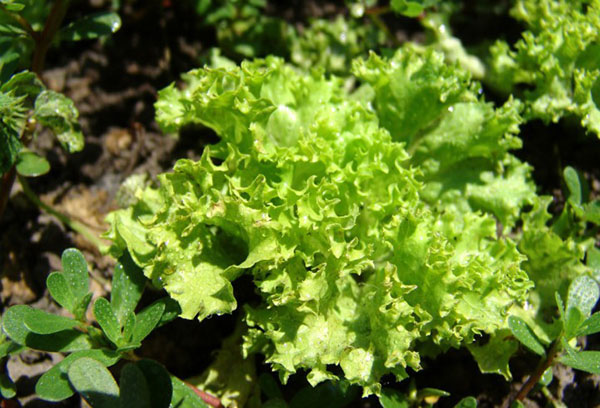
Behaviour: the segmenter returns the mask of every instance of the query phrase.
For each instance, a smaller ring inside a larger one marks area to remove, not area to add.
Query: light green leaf
[[[79,351],[69,355],[41,376],[36,385],[35,390],[38,396],[43,399],[49,401],[61,401],[71,396],[74,392],[67,376],[68,371],[71,364],[81,358],[90,358],[100,362],[103,366],[108,367],[116,363],[120,358],[119,354],[106,350],[95,349],[89,350]]]
[[[73,313],[75,300],[73,293],[64,273],[58,272],[52,272],[46,280],[46,285],[52,297],[59,305]]]
[[[73,41],[77,41],[89,39],[93,39],[104,36],[117,32],[121,26],[121,20],[118,14],[114,12],[100,12],[85,16],[73,22],[61,29],[59,33],[61,40]]]
[[[41,334],[51,334],[76,327],[78,322],[70,318],[49,313],[42,310],[32,308],[24,315],[24,324],[27,329],[34,333]]]
[[[15,1],[11,0],[3,0],[0,2],[5,9],[9,11],[15,12],[19,12],[25,8],[25,5]]]
[[[579,330],[576,334],[576,336],[585,336],[596,333],[600,332],[600,311],[592,315],[588,318],[579,326]]]
[[[173,376],[171,376],[172,387],[173,393],[172,392],[171,406],[182,408],[210,408],[210,406],[203,401],[200,396],[196,393],[188,386],[183,382],[177,378]]]
[[[131,343],[140,343],[156,326],[160,320],[165,309],[165,302],[159,299],[159,300],[150,305],[144,309],[138,314],[136,315],[136,319],[131,338]]]
[[[397,390],[387,388],[383,388],[379,397],[379,402],[383,408],[409,408],[410,406],[409,402],[404,394]]]
[[[78,320],[85,320],[85,315],[91,301],[93,295],[90,291],[76,303],[74,307],[73,313]]]
[[[567,320],[570,309],[577,308],[585,318],[589,317],[592,310],[596,304],[600,295],[600,290],[595,280],[585,275],[578,277],[572,281],[569,287],[567,299]]]
[[[118,346],[122,345],[124,339],[121,333],[121,326],[109,302],[106,298],[98,298],[94,305],[94,314],[99,324],[107,338],[113,343]]]
[[[455,405],[454,408],[477,408],[478,404],[476,398],[470,396],[464,398]]]
[[[16,386],[12,380],[7,373],[3,372],[0,375],[0,396],[6,399],[12,399],[16,394]]]
[[[417,17],[424,12],[427,7],[431,7],[438,3],[438,0],[391,0],[390,6],[394,12],[404,15],[408,17]]]
[[[538,383],[543,386],[547,386],[552,382],[553,378],[553,370],[551,366],[550,368],[546,369],[543,374]]]
[[[34,349],[46,351],[59,351],[64,352],[90,349],[92,345],[87,335],[77,330],[64,330],[48,335],[37,334],[32,332],[26,327],[24,322],[35,312],[31,307],[24,305],[17,305],[10,308],[4,312],[2,320],[2,327],[7,336],[16,343]]]
[[[39,122],[52,130],[65,149],[70,153],[77,152],[83,149],[84,143],[84,139],[77,119],[79,114],[72,100],[60,93],[49,90],[43,90],[37,97],[35,101],[34,117]]]
[[[567,166],[563,172],[564,178],[570,194],[568,199],[570,203],[576,206],[580,205],[582,202],[582,189],[580,181],[579,175],[576,170],[569,166]]]
[[[62,262],[63,270],[66,279],[70,286],[75,299],[79,300],[87,295],[89,288],[89,280],[87,263],[81,252],[76,249],[71,248],[64,251],[61,258]]]
[[[481,372],[486,373],[500,374],[508,381],[512,380],[509,364],[510,359],[517,351],[519,347],[518,342],[513,339],[510,330],[504,329],[494,333],[486,344],[482,345],[474,343],[467,346],[468,350],[473,356],[476,361]]]
[[[578,352],[568,353],[560,357],[559,356],[559,361],[564,364],[573,368],[584,371],[594,374],[600,374],[600,351],[580,351]]]
[[[20,151],[17,158],[16,167],[18,173],[23,176],[30,177],[35,177],[46,174],[50,169],[50,165],[48,161],[44,158],[32,152],[28,151]]]
[[[88,357],[80,357],[72,362],[67,369],[68,377],[71,384],[86,400],[93,408],[114,408],[119,406],[119,388],[110,371],[99,361]]]
[[[533,332],[529,327],[524,320],[519,317],[510,315],[508,319],[508,325],[511,331],[516,338],[524,345],[532,351],[541,356],[545,355],[545,350],[538,340]]]

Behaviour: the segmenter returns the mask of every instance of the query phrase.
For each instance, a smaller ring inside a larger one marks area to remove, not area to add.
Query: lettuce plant
[[[467,346],[484,372],[498,372],[509,378],[508,360],[517,348],[508,326],[508,314],[517,314],[534,322],[541,308],[531,306],[538,265],[525,267],[526,256],[518,249],[522,236],[514,228],[525,207],[539,202],[527,167],[510,153],[521,144],[515,136],[521,119],[514,100],[499,108],[483,100],[478,87],[462,69],[446,65],[440,53],[405,46],[389,59],[373,56],[354,64],[354,73],[364,84],[352,93],[345,90],[342,80],[318,72],[302,73],[274,57],[242,63],[241,67],[195,70],[186,75],[187,88],[178,91],[173,85],[162,91],[157,105],[157,120],[166,131],[175,131],[186,124],[199,123],[212,128],[221,138],[217,144],[206,147],[199,162],[180,160],[172,172],[159,176],[159,186],[138,191],[135,205],[109,214],[111,250],[116,257],[128,251],[144,273],[180,303],[183,317],[203,319],[237,309],[232,283],[242,275],[250,275],[263,302],[243,305],[248,327],[243,346],[244,353],[262,352],[284,381],[299,369],[307,370],[311,384],[340,377],[330,367],[339,365],[347,382],[362,385],[365,395],[380,392],[380,377],[390,372],[400,380],[421,367],[421,356],[433,356],[449,348]],[[484,333],[492,339],[484,346],[475,345],[474,340]],[[573,255],[578,275],[590,271]],[[551,281],[547,286],[553,300],[557,284]]]
[[[526,101],[525,115],[529,118],[538,118],[548,122],[557,122],[561,117],[572,115],[579,119],[583,127],[600,136],[600,113],[599,109],[600,97],[600,49],[598,43],[600,39],[600,3],[595,0],[560,1],[552,0],[535,1],[529,0],[517,0],[512,12],[513,16],[526,24],[527,30],[522,34],[522,38],[511,48],[506,42],[498,41],[491,49],[491,69],[488,82],[501,91],[517,93]],[[518,87],[524,87],[525,91],[520,92]]]

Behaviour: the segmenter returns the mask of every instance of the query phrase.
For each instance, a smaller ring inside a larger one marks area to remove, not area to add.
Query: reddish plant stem
[[[553,344],[545,359],[542,359],[538,365],[535,370],[528,379],[523,385],[513,400],[523,401],[527,396],[532,389],[540,380],[546,370],[553,364],[556,357],[560,349],[561,339],[561,335]]]
[[[31,70],[39,76],[43,70],[47,51],[60,27],[65,16],[69,4],[69,0],[55,0],[51,10],[45,23],[44,28],[41,34],[37,39],[32,61]]]
[[[189,387],[206,403],[212,407],[217,408],[222,408],[221,402],[218,398],[199,389],[193,385],[188,383],[184,381],[184,385],[185,384]]]
[[[14,183],[16,176],[16,168],[14,164],[2,177],[2,181],[0,187],[0,219],[4,212],[10,195],[10,192]]]

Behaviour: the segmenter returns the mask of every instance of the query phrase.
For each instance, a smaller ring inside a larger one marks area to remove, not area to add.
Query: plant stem
[[[106,243],[90,230],[87,226],[82,223],[72,219],[58,211],[49,205],[41,201],[33,191],[24,177],[18,175],[18,179],[23,189],[24,194],[37,206],[49,214],[54,216],[65,225],[81,235],[94,245],[102,252],[106,247]]]
[[[381,18],[379,14],[371,13],[366,13],[371,20],[375,25],[378,28],[390,39],[395,46],[400,46],[400,42],[392,33],[388,27],[385,23]]]
[[[6,207],[15,178],[16,174],[16,167],[13,165],[8,172],[3,175],[0,186],[0,219]]]
[[[69,0],[55,0],[48,17],[45,22],[44,29],[36,40],[36,44],[32,60],[31,70],[39,76],[43,70],[47,51],[61,25],[67,10],[69,4]]]
[[[538,383],[541,378],[543,374],[553,363],[556,357],[560,350],[562,334],[554,342],[545,359],[542,359],[538,365],[535,370],[528,379],[523,385],[513,400],[523,401],[528,394],[534,386]]]

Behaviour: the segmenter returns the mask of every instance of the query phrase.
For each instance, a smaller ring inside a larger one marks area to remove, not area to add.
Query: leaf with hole
[[[72,387],[80,393],[93,408],[114,408],[119,406],[119,388],[110,371],[100,361],[87,357],[81,357],[72,362],[67,370],[69,381]]]
[[[62,40],[73,41],[77,41],[89,39],[93,39],[109,35],[117,31],[121,26],[121,20],[118,14],[114,12],[100,12],[85,16],[69,24],[61,30],[60,37]]]
[[[546,354],[544,348],[537,339],[535,335],[524,320],[519,317],[510,315],[508,319],[508,324],[511,331],[516,338],[524,345],[531,350],[537,354],[542,356]]]

